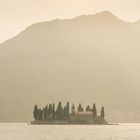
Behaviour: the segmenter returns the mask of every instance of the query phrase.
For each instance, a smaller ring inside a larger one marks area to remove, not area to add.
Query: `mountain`
[[[37,23],[32,25],[15,37],[8,40],[0,45],[0,113],[0,122],[19,122],[30,121],[32,118],[32,110],[35,104],[42,106],[50,102],[57,102],[60,100],[65,104],[67,100],[72,103],[93,104],[95,101],[99,109],[104,105],[106,110],[106,117],[110,120],[114,120],[122,122],[140,122],[140,103],[139,105],[140,91],[140,61],[139,50],[140,42],[139,38],[140,34],[140,25],[123,21],[116,17],[111,13],[107,11],[104,11],[95,15],[86,15],[77,17],[73,19],[58,19],[48,22]]]

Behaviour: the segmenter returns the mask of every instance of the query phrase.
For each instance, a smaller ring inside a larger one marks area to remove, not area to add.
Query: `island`
[[[54,102],[53,104],[46,105],[43,109],[37,107],[39,106],[35,105],[34,107],[33,114],[34,119],[35,120],[31,121],[31,125],[69,125],[67,124],[73,125],[71,124],[76,125],[94,125],[98,124],[103,125],[107,125],[108,123],[105,119],[105,113],[104,108],[102,105],[100,115],[97,115],[96,105],[95,102],[91,108],[88,104],[87,107],[86,106],[85,111],[81,103],[79,103],[77,110],[75,106],[73,103],[70,110],[70,106],[69,101],[63,108],[61,102],[59,102],[57,107],[55,110],[55,106]]]

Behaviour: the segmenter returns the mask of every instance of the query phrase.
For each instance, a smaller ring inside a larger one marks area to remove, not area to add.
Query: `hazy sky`
[[[36,22],[45,21],[50,20],[56,18],[69,18],[84,14],[94,14],[100,11],[104,10],[108,10],[112,12],[114,14],[122,19],[129,21],[134,21],[140,19],[140,0],[0,0],[0,42],[1,42],[15,35],[24,29],[28,26]]]

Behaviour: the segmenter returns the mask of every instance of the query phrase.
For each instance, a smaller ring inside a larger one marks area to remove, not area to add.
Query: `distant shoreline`
[[[120,125],[116,123],[107,123],[109,122],[103,123],[93,123],[95,122],[87,123],[80,123],[76,122],[62,121],[39,121],[33,120],[35,121],[31,121],[31,122],[27,124],[30,125]]]

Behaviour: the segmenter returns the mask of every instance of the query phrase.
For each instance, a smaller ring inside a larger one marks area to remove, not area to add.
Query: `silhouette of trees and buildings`
[[[61,101],[58,103],[56,110],[55,108],[55,104],[54,103],[52,104],[47,105],[42,109],[37,107],[39,106],[35,105],[34,108],[33,112],[34,120],[43,121],[48,121],[59,120],[57,121],[69,120],[70,118],[70,116],[74,116],[75,114],[75,112],[81,112],[85,113],[86,115],[86,111],[88,113],[92,113],[92,117],[93,119],[97,117],[97,115],[96,104],[94,103],[92,107],[92,109],[89,105],[85,108],[85,112],[84,112],[84,108],[83,108],[81,103],[79,103],[77,110],[78,111],[76,111],[74,103],[73,105],[72,103],[71,110],[70,112],[70,105],[68,101],[67,103],[63,108]],[[104,107],[102,107],[101,110],[100,118],[104,118],[105,116]]]

